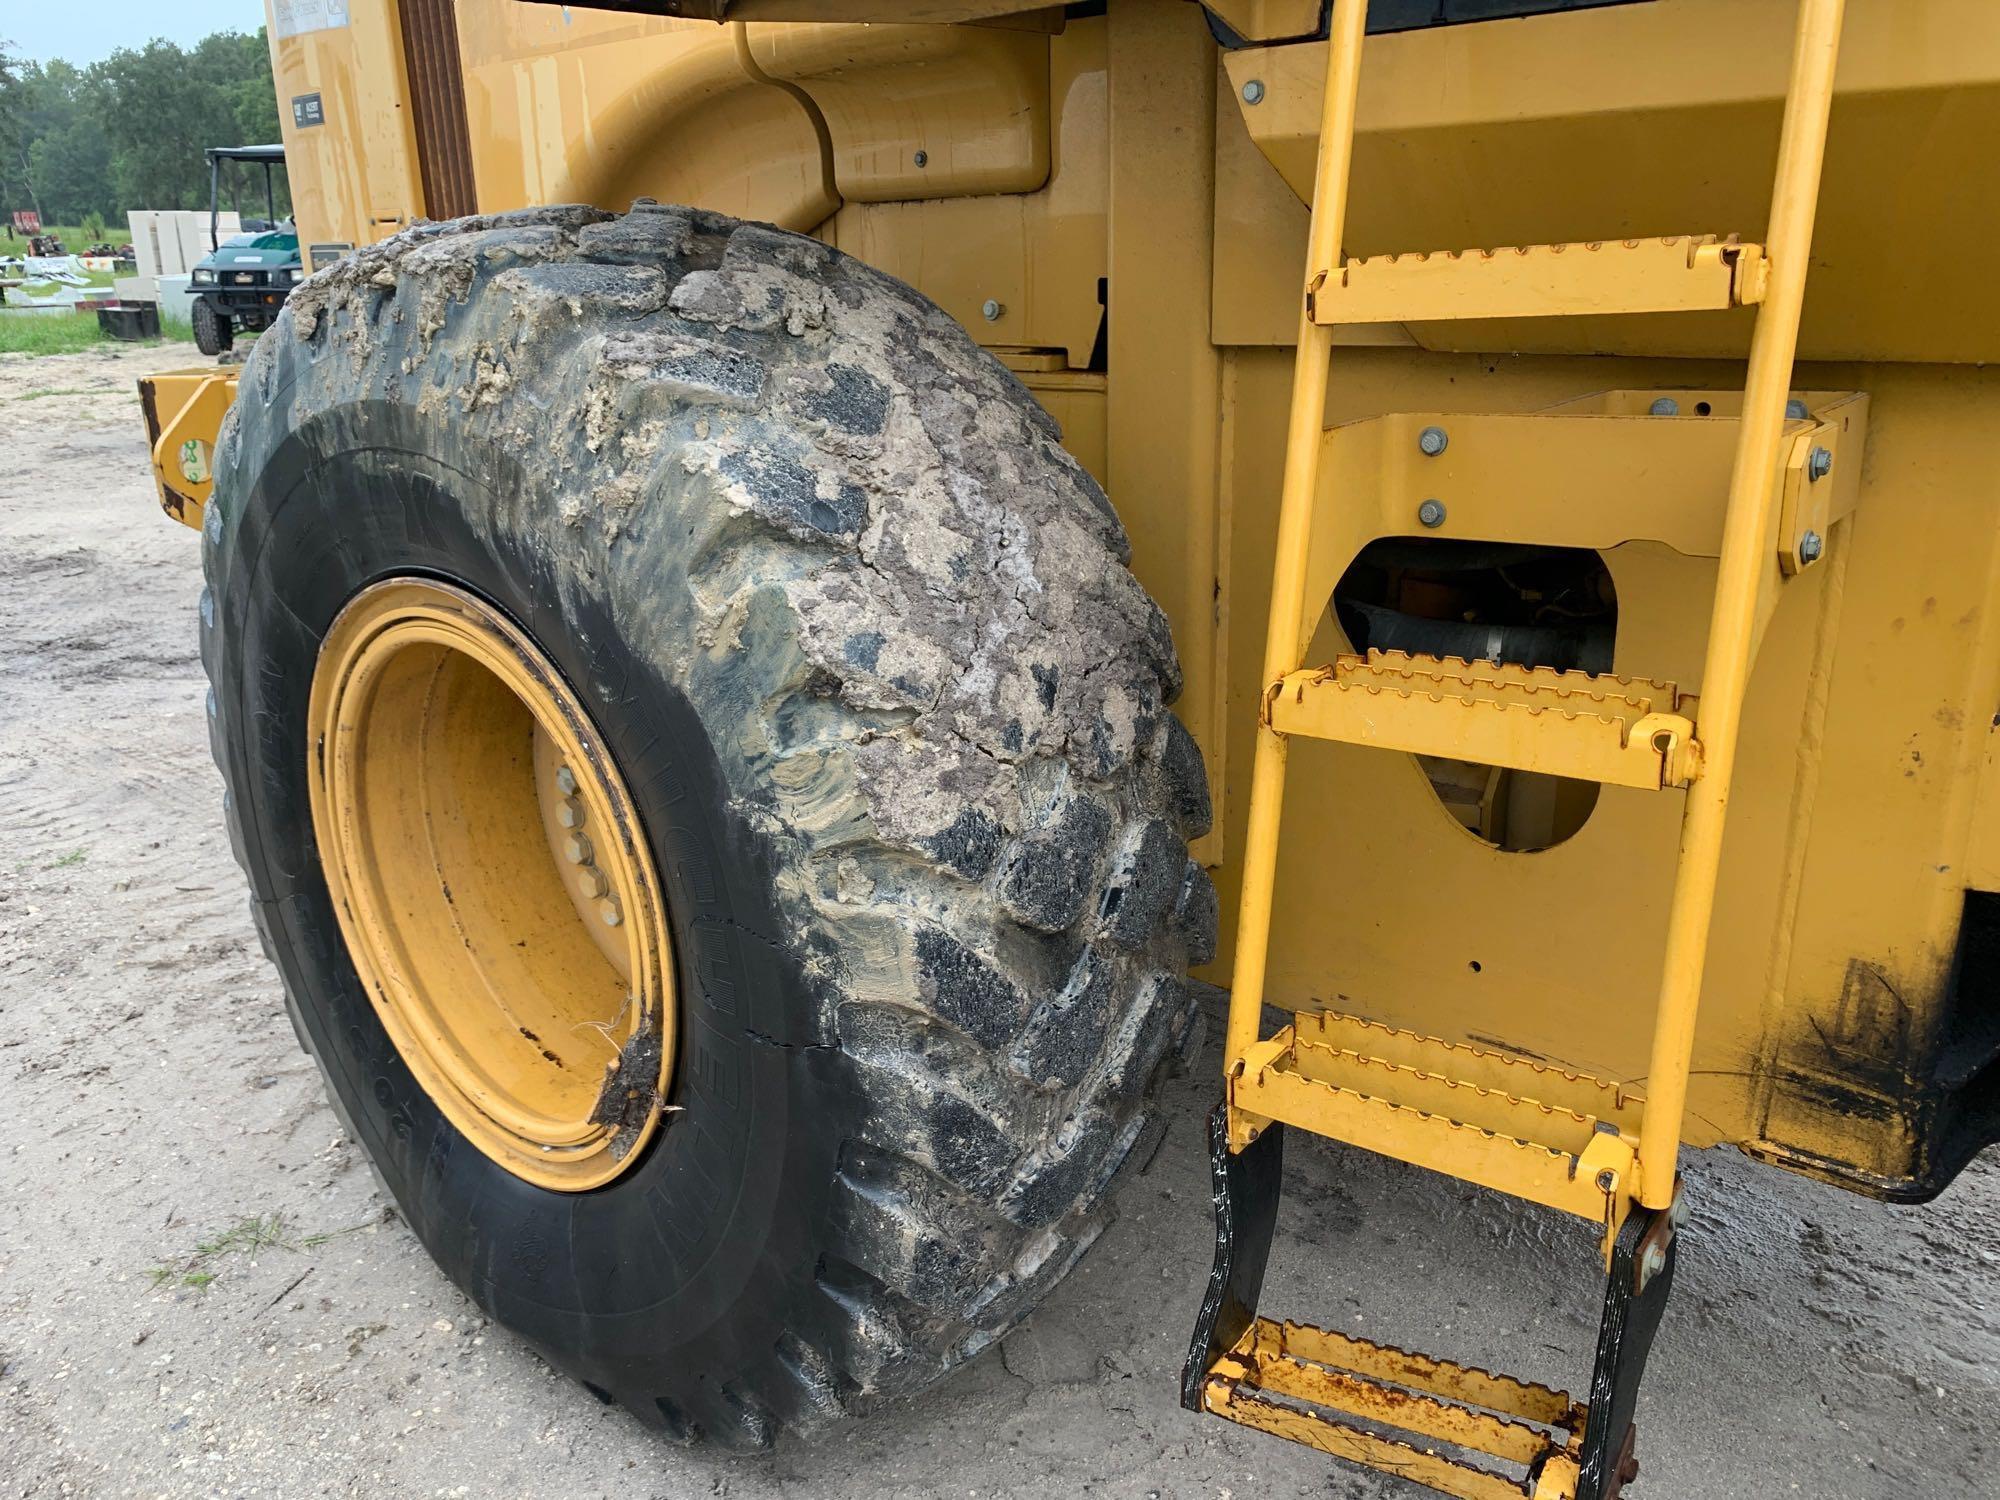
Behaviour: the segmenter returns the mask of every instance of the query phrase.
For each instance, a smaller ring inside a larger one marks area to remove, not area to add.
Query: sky
[[[216,31],[234,30],[253,33],[265,20],[263,0],[176,0],[166,5],[157,0],[95,0],[86,8],[51,3],[47,0],[10,0],[0,6],[0,37],[19,56],[43,63],[57,57],[82,66],[102,59],[120,47],[138,47],[156,36],[187,46]]]

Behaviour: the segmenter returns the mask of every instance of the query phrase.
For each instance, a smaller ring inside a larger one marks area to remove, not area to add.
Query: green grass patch
[[[335,1239],[371,1227],[365,1223],[330,1231],[296,1234],[282,1213],[248,1216],[198,1242],[193,1250],[175,1260],[148,1268],[146,1274],[153,1289],[176,1287],[204,1290],[218,1279],[225,1260],[272,1249],[296,1253],[317,1248]]]
[[[16,315],[0,313],[0,354],[56,355],[82,352],[109,340],[99,327],[95,311],[86,313]]]
[[[115,340],[100,330],[95,311],[63,314],[0,315],[0,354],[54,355],[78,353]],[[193,330],[189,322],[163,315],[161,319],[162,341],[193,343]]]
[[[211,1258],[235,1252],[250,1252],[287,1243],[286,1224],[283,1214],[274,1214],[247,1217],[208,1239],[197,1243],[194,1254],[200,1258]]]

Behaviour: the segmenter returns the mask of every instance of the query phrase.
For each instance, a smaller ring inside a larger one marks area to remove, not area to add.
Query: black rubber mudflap
[[[1181,1381],[1182,1406],[1191,1411],[1202,1411],[1201,1387],[1215,1360],[1237,1343],[1254,1318],[1273,1240],[1281,1186],[1284,1127],[1274,1123],[1240,1153],[1231,1154],[1228,1148],[1227,1104],[1222,1102],[1210,1113],[1208,1128],[1216,1234],[1215,1258]]]
[[[1615,1500],[1637,1473],[1634,1418],[1639,1386],[1673,1283],[1678,1243],[1667,1210],[1637,1209],[1630,1215],[1615,1241],[1589,1397],[1589,1413],[1584,1434],[1577,1500]],[[1665,1260],[1641,1288],[1639,1271],[1649,1245],[1659,1245]]]

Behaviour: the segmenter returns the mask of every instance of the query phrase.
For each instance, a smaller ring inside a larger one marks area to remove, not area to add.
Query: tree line
[[[128,209],[205,208],[210,200],[206,147],[279,142],[281,136],[268,46],[262,28],[255,34],[216,32],[189,48],[157,39],[80,68],[58,59],[42,64],[19,58],[0,42],[0,222],[22,209],[38,212],[45,224],[81,224],[99,218],[120,226]],[[244,169],[243,212],[263,214],[262,169]],[[287,208],[280,174],[280,212]],[[225,185],[224,206],[233,206]]]

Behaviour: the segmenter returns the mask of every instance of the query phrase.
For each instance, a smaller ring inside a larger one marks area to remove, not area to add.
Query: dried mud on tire
[[[1165,620],[1126,570],[1127,542],[1108,504],[1020,383],[918,293],[812,240],[689,211],[642,207],[622,217],[567,207],[420,226],[302,284],[250,358],[221,444],[206,533],[203,650],[233,838],[302,1033],[420,1238],[471,1296],[600,1393],[669,1433],[747,1447],[924,1387],[1012,1326],[1065,1274],[1103,1228],[1112,1181],[1147,1133],[1153,1088],[1200,1034],[1188,967],[1213,955],[1215,892],[1186,847],[1210,820],[1200,757],[1168,709],[1180,683]],[[663,870],[681,870],[689,908],[747,869],[760,879],[675,930],[689,1021],[672,1121],[650,1159],[588,1208],[486,1184],[361,1033],[367,1026],[285,782],[304,761],[275,658],[296,678],[344,588],[400,568],[467,581],[518,615],[637,758],[679,742],[703,838],[648,823]],[[681,1170],[726,1179],[710,1201],[683,1196],[677,1221],[734,1204],[716,1244],[676,1256],[642,1220],[645,1194],[691,1192]],[[717,1255],[750,1267],[706,1303],[724,1310],[693,1333],[604,1284],[638,1276],[656,1309],[713,1271]],[[571,1252],[586,1212],[594,1235],[625,1241],[616,1274]],[[703,1137],[730,1142],[708,1162],[665,1159]],[[760,974],[754,1018],[722,971]]]

